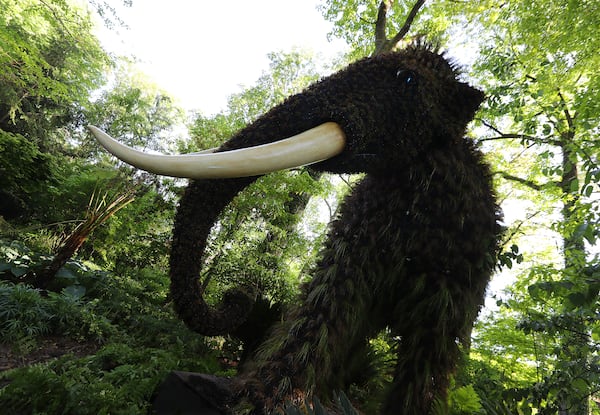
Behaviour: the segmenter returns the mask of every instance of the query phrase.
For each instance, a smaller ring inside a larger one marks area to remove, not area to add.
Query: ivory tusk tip
[[[102,130],[99,128],[93,125],[88,125],[87,127],[88,129],[92,134],[100,143],[104,145],[104,144],[107,140],[110,141],[116,141]]]
[[[99,132],[101,132],[101,130],[97,127],[93,125],[87,125],[87,129],[90,130],[91,133],[95,135]]]

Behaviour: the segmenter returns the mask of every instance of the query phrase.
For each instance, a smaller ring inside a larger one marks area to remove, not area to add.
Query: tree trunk
[[[566,229],[578,229],[571,225],[575,218],[579,196],[577,156],[569,145],[575,136],[568,111],[564,110],[570,129],[561,135],[560,146],[562,157],[562,167],[563,173],[560,186],[563,202],[562,212],[563,220],[566,224],[571,224]],[[570,331],[565,333],[562,338],[559,359],[565,362],[583,362],[587,359],[589,352],[589,347],[584,320],[569,327]],[[585,263],[586,253],[583,237],[578,235],[573,231],[563,231],[562,237],[563,241],[563,252],[564,270],[570,270],[573,274],[582,272],[581,265]],[[559,415],[588,415],[589,411],[588,393],[583,397],[580,390],[575,393],[566,393],[564,397],[559,398]],[[572,377],[577,375],[573,373],[568,374]]]

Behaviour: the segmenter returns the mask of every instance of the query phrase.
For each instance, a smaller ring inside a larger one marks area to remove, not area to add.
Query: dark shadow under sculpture
[[[483,93],[458,80],[457,70],[443,56],[423,45],[413,45],[401,51],[361,60],[290,98],[235,135],[216,151],[222,152],[277,141],[328,122],[338,123],[346,138],[344,149],[337,155],[309,166],[317,171],[367,174],[345,200],[331,226],[310,282],[304,286],[297,306],[290,307],[283,322],[273,328],[268,338],[231,383],[230,409],[240,402],[253,404],[255,414],[268,413],[288,399],[311,394],[324,398],[347,387],[351,379],[346,369],[356,350],[364,350],[365,342],[387,327],[400,341],[393,376],[381,414],[428,415],[434,399],[444,399],[450,378],[458,361],[461,343],[467,341],[473,324],[483,303],[486,287],[495,266],[501,227],[488,167],[472,141],[464,137],[465,130],[483,99]],[[206,335],[220,335],[233,331],[252,307],[252,300],[239,290],[225,294],[223,303],[214,309],[204,302],[197,283],[207,236],[224,207],[258,176],[248,177],[191,181],[180,203],[175,222],[171,260],[171,289],[176,311],[191,329]]]

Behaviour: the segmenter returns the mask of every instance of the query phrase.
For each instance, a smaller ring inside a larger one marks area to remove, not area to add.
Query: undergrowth
[[[0,242],[0,277],[6,280],[0,280],[0,343],[25,359],[28,353],[35,351],[46,337],[64,337],[78,342],[95,344],[99,349],[95,354],[83,357],[68,354],[50,361],[0,372],[0,412],[10,414],[146,414],[151,396],[157,385],[173,370],[226,374],[217,359],[218,351],[201,336],[190,331],[173,313],[167,298],[168,279],[161,270],[147,269],[125,271],[119,275],[95,269],[93,264],[71,261],[62,269],[52,287],[55,291],[38,290],[22,283],[14,283],[14,277],[39,265],[41,255],[33,255],[24,245],[12,243],[8,248]]]
[[[220,370],[214,359],[203,359],[193,354],[186,355],[182,350],[173,351],[146,347],[141,348],[123,344],[115,343],[103,347],[95,355],[75,359],[71,356],[64,356],[54,361],[11,371],[2,375],[1,379],[11,382],[0,391],[0,406],[14,414],[38,413],[51,414],[141,414],[147,412],[152,392],[171,370],[180,369],[202,372],[214,372]]]

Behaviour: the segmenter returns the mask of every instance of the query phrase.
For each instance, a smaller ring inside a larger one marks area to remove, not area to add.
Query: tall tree
[[[476,78],[488,95],[487,104],[481,114],[478,138],[488,151],[496,169],[500,187],[506,195],[518,195],[521,208],[531,206],[532,211],[508,235],[528,234],[542,238],[550,236],[559,243],[546,245],[545,257],[533,255],[540,243],[521,246],[529,266],[515,286],[511,300],[504,302],[521,321],[520,328],[530,335],[548,338],[547,344],[558,344],[556,348],[538,347],[554,356],[539,354],[549,372],[529,389],[530,401],[541,413],[587,414],[587,397],[598,385],[597,346],[598,278],[597,255],[591,253],[599,234],[598,191],[600,147],[598,120],[600,116],[599,78],[595,75],[599,62],[598,51],[600,43],[596,27],[600,17],[600,6],[597,1],[567,2],[486,1],[477,3],[376,0],[351,1],[325,0],[322,7],[323,15],[334,24],[333,34],[346,40],[353,49],[352,56],[363,56],[395,45],[395,33],[403,33],[406,21],[413,19],[410,35],[426,34],[426,39],[444,44],[470,43],[477,63],[469,75]],[[508,254],[518,257],[517,248]]]
[[[111,82],[89,105],[85,113],[86,121],[101,128],[109,133],[123,138],[128,145],[141,146],[148,149],[166,152],[172,151],[182,139],[176,134],[177,129],[181,129],[185,120],[185,114],[174,99],[140,71],[131,61],[125,58],[119,58],[114,61],[114,69],[111,73]],[[95,159],[114,160],[106,154],[89,134],[86,134],[80,150],[84,155]]]
[[[97,262],[107,267],[130,268],[150,267],[167,255],[173,211],[176,201],[174,195],[179,191],[175,180],[138,171],[132,176],[132,167],[119,164],[120,178],[114,181],[127,188],[135,188],[136,201],[119,213],[119,221],[111,221],[94,232],[86,246],[82,247],[84,253],[94,255]],[[122,137],[131,145],[164,152],[173,152],[183,139],[177,133],[185,128],[185,113],[171,96],[160,88],[146,76],[128,59],[121,58],[115,60],[109,83],[89,106],[85,116],[88,123],[98,126],[111,134]],[[89,134],[83,134],[77,154],[92,161],[97,169],[114,168],[115,159],[106,154]]]
[[[61,0],[38,1],[30,0],[0,0],[0,108],[0,129],[21,134],[41,145],[43,151],[55,149],[53,133],[56,129],[76,121],[81,107],[85,106],[90,93],[102,84],[104,71],[109,62],[108,56],[101,47],[99,41],[92,33],[93,24],[90,15],[74,3]]]
[[[598,80],[595,73],[600,62],[597,51],[600,46],[600,39],[595,28],[600,15],[600,7],[597,2],[516,2],[492,2],[478,12],[476,20],[484,32],[477,68],[480,80],[488,94],[487,108],[482,114],[482,122],[488,132],[487,141],[515,141],[518,152],[509,152],[504,142],[496,147],[501,153],[498,174],[514,187],[522,187],[534,203],[544,199],[548,208],[543,225],[553,230],[559,242],[553,258],[561,258],[560,263],[550,258],[543,267],[531,268],[527,273],[529,294],[537,301],[524,311],[523,328],[556,336],[560,345],[554,351],[554,370],[538,387],[537,404],[547,412],[557,410],[561,415],[588,414],[588,395],[598,385],[600,373],[597,369],[598,350],[591,337],[598,328],[598,274],[589,248],[595,245],[598,234],[598,191],[600,147],[598,120],[600,116]]]
[[[57,196],[60,182],[71,168],[76,170],[80,167],[72,164],[72,127],[80,123],[82,110],[86,105],[91,92],[102,84],[104,71],[110,60],[92,33],[92,21],[88,13],[79,6],[64,0],[35,1],[31,0],[0,0],[0,176],[0,213],[26,220],[48,220],[56,210],[50,203],[60,200]]]
[[[411,41],[425,36],[430,43],[442,43],[448,39],[450,34],[447,30],[458,17],[456,11],[462,6],[454,2],[426,2],[426,0],[401,1],[395,0],[352,0],[348,1],[332,0],[324,0],[323,4],[319,6],[325,19],[332,22],[334,26],[331,34],[346,41],[351,48],[350,57],[353,59],[388,51],[401,46],[402,42]]]
[[[93,193],[104,186],[113,191],[117,188],[131,188],[132,184],[112,171],[113,163],[106,157],[101,157],[96,143],[91,147],[84,124],[95,123],[114,133],[128,137],[132,142],[162,149],[175,143],[165,140],[166,132],[183,123],[184,115],[169,96],[142,77],[127,60],[114,58],[104,51],[94,33],[94,10],[109,27],[121,23],[113,8],[105,0],[91,0],[86,3],[72,0],[0,0],[0,215],[24,225],[51,223],[54,235],[68,234],[73,230],[68,228],[89,209],[88,202]],[[154,186],[136,186],[137,205],[120,212],[119,221],[111,221],[101,227],[82,225],[69,237],[51,268],[55,269],[79,248],[81,243],[92,229],[97,229],[82,251],[106,267],[120,260],[130,265],[148,264],[148,251],[156,250],[165,255],[167,248],[167,234],[171,224],[164,216],[170,217],[174,206],[173,198],[168,195],[170,182],[137,175]],[[133,240],[130,236],[132,227],[143,235]],[[88,220],[105,217],[95,209]],[[150,137],[150,141],[142,141],[141,137]]]

